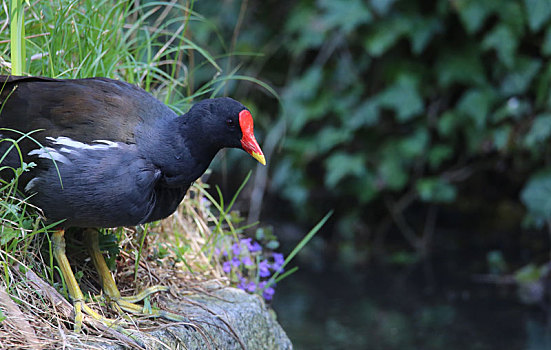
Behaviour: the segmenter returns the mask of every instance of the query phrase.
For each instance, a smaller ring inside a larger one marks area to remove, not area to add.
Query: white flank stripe
[[[119,147],[117,143],[112,141],[104,140],[94,140],[93,142],[101,144],[90,145],[80,142],[64,136],[61,136],[57,138],[47,137],[47,139],[51,141],[55,145],[62,145],[68,147],[77,149],[94,150],[106,150],[110,148],[115,148]]]
[[[53,143],[54,146],[62,146],[58,149],[51,147],[46,147],[30,151],[27,155],[36,155],[40,158],[51,159],[61,163],[70,164],[72,161],[63,154],[72,154],[79,153],[80,150],[107,150],[120,147],[116,142],[105,140],[95,140],[93,145],[86,144],[72,139],[68,137],[61,136],[57,138],[49,137],[45,138]]]
[[[38,155],[39,158],[52,159],[58,162],[69,164],[71,163],[69,159],[63,155],[53,148],[49,147],[45,147],[47,148],[35,149],[28,153],[28,155]]]
[[[29,192],[34,186],[37,180],[38,180],[38,176],[37,178],[34,178],[29,181],[25,187],[25,192]]]

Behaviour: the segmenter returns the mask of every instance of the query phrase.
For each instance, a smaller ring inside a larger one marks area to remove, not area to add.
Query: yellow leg
[[[169,287],[161,286],[152,286],[133,296],[126,297],[122,297],[116,285],[116,283],[108,268],[102,253],[99,247],[99,238],[97,230],[90,229],[85,231],[89,253],[101,279],[102,288],[108,298],[116,307],[133,314],[138,314],[153,317],[161,317],[170,320],[180,322],[185,320],[182,316],[169,312],[154,308],[147,309],[135,303],[144,299],[151,294],[161,291],[167,291]]]
[[[53,250],[54,256],[57,261],[62,274],[68,289],[69,293],[74,305],[75,317],[75,332],[80,332],[82,328],[83,315],[83,311],[95,319],[109,325],[113,325],[112,321],[105,318],[93,310],[84,303],[84,296],[80,288],[72,271],[65,252],[65,247],[64,230],[56,230],[52,237]]]

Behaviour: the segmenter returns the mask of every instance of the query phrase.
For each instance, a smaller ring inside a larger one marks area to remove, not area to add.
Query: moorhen
[[[75,309],[75,331],[82,328],[82,310],[103,323],[108,321],[85,304],[84,299],[65,254],[64,229],[69,227],[100,228],[138,225],[162,219],[173,213],[184,197],[191,184],[203,174],[219,150],[226,147],[243,149],[264,165],[265,158],[253,134],[253,120],[248,109],[231,98],[206,99],[195,104],[186,114],[179,116],[166,106],[144,90],[125,82],[104,78],[74,79],[65,80],[40,77],[0,76],[0,145],[0,156],[8,153],[0,165],[15,168],[21,167],[21,158],[10,140],[17,140],[24,162],[36,164],[18,178],[18,187],[32,203],[42,209],[47,221],[54,222],[64,220],[52,236],[54,254],[68,287]],[[151,293],[165,288],[152,287],[134,297],[121,297],[99,248],[97,230],[86,229],[87,244],[101,281],[103,290],[109,299],[125,311],[142,314],[143,307],[135,303]],[[150,315],[179,320],[173,313],[153,309]],[[11,181],[12,171],[3,170],[0,175],[4,181]]]

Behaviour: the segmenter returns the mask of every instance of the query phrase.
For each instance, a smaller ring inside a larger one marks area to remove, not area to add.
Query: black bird
[[[21,167],[21,158],[9,140],[17,140],[25,162],[37,164],[18,178],[18,188],[30,197],[30,202],[41,208],[48,222],[64,221],[53,235],[54,253],[68,287],[75,309],[75,330],[80,330],[82,323],[82,310],[99,320],[108,321],[88,307],[83,301],[83,295],[75,279],[65,254],[64,229],[69,227],[100,228],[137,225],[165,218],[174,212],[192,183],[203,174],[219,150],[223,148],[241,148],[265,165],[265,158],[254,136],[252,115],[246,107],[231,98],[206,99],[197,103],[185,114],[180,116],[142,89],[124,82],[105,78],[73,79],[67,80],[33,77],[0,76],[0,141],[0,156],[9,152],[0,165],[15,168]],[[144,308],[134,303],[149,294],[162,288],[153,287],[134,297],[121,297],[99,249],[97,230],[85,230],[91,255],[102,280],[102,287],[109,298],[123,309],[140,314]],[[160,310],[153,310],[151,315],[178,319],[174,315]],[[4,170],[0,175],[4,181],[10,181],[13,172]]]

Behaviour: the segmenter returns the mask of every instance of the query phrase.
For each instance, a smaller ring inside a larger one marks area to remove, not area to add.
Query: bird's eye
[[[226,121],[226,123],[229,127],[233,127],[235,126],[235,122],[234,119],[230,118],[229,117]]]

